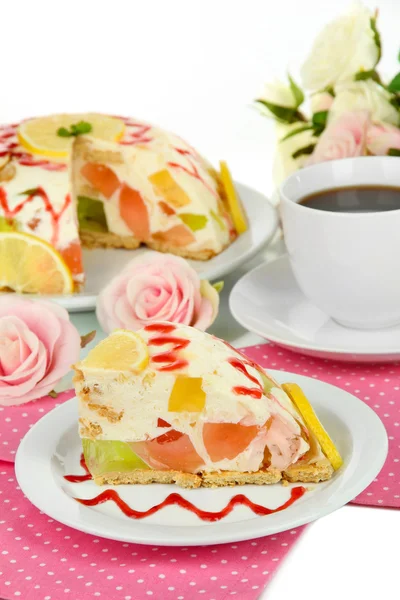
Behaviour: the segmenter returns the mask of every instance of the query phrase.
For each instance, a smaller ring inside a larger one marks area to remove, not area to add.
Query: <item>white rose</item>
[[[379,50],[375,41],[371,23],[372,13],[360,4],[352,5],[348,14],[329,23],[316,38],[311,53],[303,65],[301,74],[304,87],[312,91],[320,91],[330,86],[334,86],[339,82],[352,78],[354,74],[362,70],[367,71],[373,69],[379,60]]]
[[[334,98],[330,108],[329,117],[330,122],[336,119],[345,112],[361,110],[369,110],[371,121],[378,122],[385,122],[399,127],[399,114],[395,107],[390,104],[390,93],[374,81],[370,79],[363,81],[354,81],[337,85],[335,89],[336,96]]]
[[[272,82],[265,85],[263,92],[258,99],[260,111],[265,115],[283,121],[290,121],[296,111],[299,104],[292,88],[278,80]],[[264,100],[275,107],[270,110],[266,105],[261,102],[259,102]]]
[[[296,171],[304,165],[308,159],[310,155],[303,155],[295,159],[291,156],[294,152],[302,148],[310,145],[316,143],[317,139],[313,136],[313,132],[308,130],[295,135],[283,141],[281,141],[286,135],[295,129],[299,128],[303,124],[295,123],[286,125],[278,123],[276,128],[277,134],[277,145],[274,158],[273,169],[273,180],[275,185],[278,186],[292,173]]]

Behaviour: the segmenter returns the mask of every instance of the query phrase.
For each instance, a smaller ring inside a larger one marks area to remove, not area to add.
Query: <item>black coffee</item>
[[[400,187],[373,185],[368,186],[354,186],[328,189],[306,196],[299,201],[299,204],[312,208],[326,211],[351,213],[388,211],[400,209]]]

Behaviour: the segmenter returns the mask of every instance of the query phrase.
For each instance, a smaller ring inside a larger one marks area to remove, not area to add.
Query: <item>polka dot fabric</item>
[[[249,542],[203,547],[153,547],[118,542],[95,537],[77,531],[53,521],[30,504],[18,488],[12,463],[1,461],[0,469],[0,598],[7,600],[20,598],[24,600],[146,600],[152,598],[156,600],[227,600],[235,597],[241,600],[254,600],[258,598],[282,560],[300,535],[302,528]]]
[[[74,391],[70,390],[59,394],[54,398],[48,396],[28,403],[23,405],[6,407],[0,405],[0,460],[9,461],[14,462],[16,451],[20,441],[24,436],[33,424],[37,422],[42,416],[63,402],[74,396]]]
[[[292,372],[321,380],[341,388],[356,396],[371,407],[378,415],[385,426],[389,440],[389,452],[385,465],[378,476],[371,485],[351,503],[384,507],[400,508],[400,366],[397,362],[385,365],[366,365],[348,364],[303,356],[283,349],[271,343],[247,348],[243,350],[245,354],[266,368],[282,370]]]

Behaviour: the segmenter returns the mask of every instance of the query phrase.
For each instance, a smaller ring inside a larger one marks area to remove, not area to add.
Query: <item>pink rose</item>
[[[199,276],[186,260],[177,256],[155,252],[149,252],[132,260],[123,271],[104,288],[98,298],[96,315],[103,329],[108,333],[115,329],[123,328],[137,330],[154,321],[168,321],[190,325],[205,331],[214,321],[218,312],[219,296],[215,288],[207,281],[200,281]]]
[[[67,311],[58,305],[45,301],[35,301],[21,298],[15,295],[8,294],[0,297],[0,404],[8,406],[21,404],[47,395],[55,385],[70,369],[79,356],[81,340],[77,330],[70,321]]]
[[[307,166],[326,161],[359,156],[366,154],[366,141],[367,131],[370,121],[368,111],[353,111],[344,113],[336,120],[328,124],[326,128],[321,135],[313,152],[306,164]]]
[[[367,134],[367,147],[369,152],[374,155],[387,155],[390,148],[400,150],[400,129],[391,125],[382,123],[378,125],[373,124],[369,128]]]

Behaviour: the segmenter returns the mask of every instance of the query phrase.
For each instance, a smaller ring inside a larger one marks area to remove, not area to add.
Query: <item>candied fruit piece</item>
[[[202,388],[202,378],[198,377],[190,377],[182,375],[178,375],[174,384],[169,400],[168,410],[172,412],[181,412],[185,411],[194,412],[201,412],[205,405],[206,395]]]
[[[246,449],[259,432],[260,428],[254,425],[250,426],[245,426],[240,424],[230,423],[205,423],[203,429],[203,441],[208,454],[213,462],[217,462],[224,459],[231,460]]]
[[[108,199],[111,197],[118,188],[120,184],[118,177],[110,168],[104,165],[93,163],[86,163],[81,169],[81,173],[86,180],[95,188],[99,191]]]
[[[183,247],[188,245],[194,242],[195,238],[190,230],[186,226],[182,224],[183,225],[177,225],[165,231],[156,232],[152,236],[154,240],[170,244],[177,247]]]
[[[126,184],[123,184],[120,194],[119,201],[119,206],[121,218],[125,221],[126,225],[130,228],[136,238],[140,241],[145,241],[149,239],[150,235],[150,226],[148,210],[141,194]]]
[[[208,220],[206,216],[197,214],[187,213],[180,213],[178,216],[183,222],[192,231],[197,231],[205,228],[207,224]]]
[[[98,440],[82,439],[82,446],[86,464],[91,474],[96,477],[106,473],[115,471],[124,472],[136,469],[149,469],[148,465],[134,453],[129,443],[120,441]]]
[[[177,208],[190,204],[190,198],[174,179],[168,170],[165,169],[152,174],[148,178],[156,193],[163,198],[169,204]]]
[[[78,200],[77,210],[78,216],[79,228],[82,229],[101,232],[107,232],[108,230],[107,222],[104,209],[104,205],[102,201],[85,196],[78,196],[77,200]]]
[[[203,463],[202,459],[197,453],[188,435],[184,434],[175,430],[172,430],[150,441],[132,443],[131,446],[134,452],[142,458],[151,468],[165,470],[169,469],[187,472],[194,472],[199,469]]]

